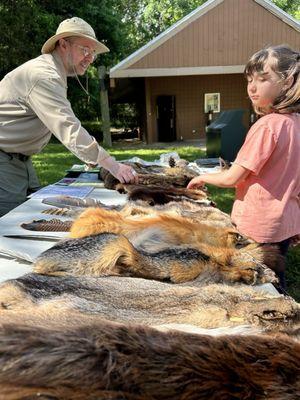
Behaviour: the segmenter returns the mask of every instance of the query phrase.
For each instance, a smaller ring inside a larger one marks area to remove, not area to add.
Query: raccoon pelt
[[[121,193],[128,193],[128,200],[133,201],[142,200],[152,206],[156,205],[160,205],[168,203],[172,201],[192,200],[196,201],[207,200],[209,205],[213,205],[213,203],[208,201],[206,192],[202,190],[193,190],[185,188],[181,188],[169,187],[163,188],[152,186],[135,185],[125,184],[120,184],[116,186],[116,190]]]
[[[57,277],[31,273],[5,282],[0,285],[0,322],[12,315],[19,315],[19,321],[34,321],[35,317],[40,316],[44,318],[43,326],[48,326],[48,319],[56,314],[62,323],[77,319],[102,318],[118,322],[141,324],[149,326],[157,326],[175,324],[188,324],[196,327],[208,329],[224,327],[236,327],[242,325],[249,325],[261,328],[269,332],[276,332],[289,329],[295,329],[300,320],[300,306],[291,298],[278,295],[273,295],[246,285],[231,286],[224,284],[217,284],[203,285],[196,280],[188,283],[175,285],[151,280],[127,277],[107,277],[103,278],[64,276]],[[30,315],[25,318],[22,314]]]
[[[8,400],[41,398],[55,400],[137,399],[144,400],[183,400],[255,399],[294,400],[300,397],[300,344],[290,338],[278,336],[274,337],[259,335],[241,336],[237,335],[213,337],[208,335],[197,335],[180,332],[161,332],[149,327],[115,324],[105,320],[94,323],[67,324],[63,327],[55,327],[48,329],[37,324],[31,325],[16,320],[9,323],[2,323],[0,329],[0,399]]]
[[[277,282],[274,272],[262,264],[265,258],[265,249],[252,244],[241,249],[213,248],[204,245],[205,252],[193,248],[175,247],[153,253],[145,252],[134,247],[125,236],[108,233],[103,233],[78,239],[71,239],[63,240],[41,254],[36,260],[33,266],[34,272],[45,274],[64,275],[71,275],[76,276],[80,275],[101,276],[111,275],[132,276],[160,280],[169,280],[174,283],[191,281],[201,275],[210,276],[212,282],[243,282],[249,284],[272,282]]]
[[[115,211],[110,211],[98,208],[87,208],[74,222],[70,231],[71,238],[78,238],[100,233],[107,232],[123,234],[131,240],[138,240],[143,236],[156,237],[155,241],[164,247],[186,245],[197,249],[203,243],[208,245],[220,247],[233,247],[239,243],[249,243],[246,238],[242,237],[234,228],[225,228],[210,226],[204,223],[194,222],[181,216],[159,215],[147,215],[123,216],[121,212]]]

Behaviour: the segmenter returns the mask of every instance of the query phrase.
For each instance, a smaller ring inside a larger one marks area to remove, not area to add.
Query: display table
[[[0,219],[0,282],[11,278],[15,278],[31,271],[31,264],[39,254],[51,247],[60,239],[65,237],[69,234],[65,232],[41,232],[25,230],[21,226],[22,223],[27,223],[35,220],[44,219],[49,220],[55,218],[62,220],[68,220],[70,217],[43,214],[42,211],[54,207],[42,203],[42,198],[33,197],[11,211]],[[116,191],[110,190],[103,188],[94,188],[87,196],[96,199],[107,205],[113,205],[124,204],[126,201],[126,195],[120,194]],[[15,237],[6,237],[8,236],[17,236]]]
[[[54,207],[41,202],[44,197],[51,197],[48,192],[52,190],[50,186],[43,189],[31,198],[1,218],[0,219],[0,282],[10,279],[16,278],[24,274],[32,271],[32,264],[37,257],[44,251],[50,248],[59,240],[68,236],[68,232],[43,232],[26,230],[20,226],[22,223],[26,223],[41,219],[49,220],[54,218],[58,218],[63,221],[71,218],[67,216],[58,216],[45,214],[41,211]],[[88,196],[100,201],[106,205],[120,205],[126,203],[126,194],[121,194],[114,190],[109,190],[103,187],[97,187],[90,190]],[[255,289],[274,295],[280,295],[271,283],[267,284],[254,286]],[[59,185],[55,185],[54,192],[58,190]]]

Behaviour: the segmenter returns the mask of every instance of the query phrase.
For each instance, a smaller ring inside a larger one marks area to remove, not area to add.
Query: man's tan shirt
[[[96,140],[88,134],[74,114],[69,101],[67,99],[67,79],[65,70],[60,57],[55,51],[51,54],[42,55],[25,63],[6,75],[0,83],[0,149],[6,152],[30,155],[40,152],[49,141],[52,133],[73,153],[86,164],[97,164],[109,156],[107,152],[97,144]]]

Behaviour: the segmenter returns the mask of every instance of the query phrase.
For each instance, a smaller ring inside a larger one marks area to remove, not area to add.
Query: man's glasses
[[[86,57],[91,57],[93,61],[97,58],[97,54],[95,50],[90,50],[89,47],[83,46],[76,43],[72,43],[70,40],[69,43],[74,46],[78,48],[83,56]]]

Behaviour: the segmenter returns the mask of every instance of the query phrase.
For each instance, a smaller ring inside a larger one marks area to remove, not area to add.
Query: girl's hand
[[[300,246],[300,235],[295,235],[295,236],[291,238],[290,246],[292,247],[296,247]]]
[[[187,186],[187,189],[193,189],[202,188],[204,186],[205,182],[202,180],[201,175],[197,177],[196,177],[191,180]]]

